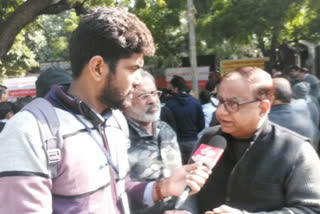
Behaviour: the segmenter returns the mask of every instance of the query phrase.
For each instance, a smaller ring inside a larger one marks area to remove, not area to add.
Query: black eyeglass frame
[[[257,102],[262,100],[256,99],[248,101],[240,102],[224,100],[219,98],[219,102],[217,107],[218,107],[222,104],[223,104],[225,109],[230,113],[235,113],[239,111],[240,110],[240,106],[243,105],[252,103]],[[230,107],[232,106],[226,104],[226,102],[229,103],[233,103],[231,104],[236,106],[234,110],[233,108],[235,107]]]

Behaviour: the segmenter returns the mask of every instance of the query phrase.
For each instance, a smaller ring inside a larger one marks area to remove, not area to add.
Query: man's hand
[[[211,170],[205,166],[200,162],[199,162],[191,164],[182,166],[182,167],[177,169],[173,172],[172,176],[164,180],[162,185],[161,186],[161,192],[164,197],[171,196],[180,196],[183,192],[185,190],[186,186],[189,186],[191,190],[190,194],[194,194],[200,191],[200,190],[205,183],[211,173]]]
[[[242,214],[244,213],[240,210],[230,207],[226,205],[223,205],[219,207],[213,209],[213,211],[208,211],[204,213],[206,214]]]

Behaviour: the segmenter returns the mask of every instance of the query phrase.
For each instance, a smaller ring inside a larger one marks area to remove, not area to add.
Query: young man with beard
[[[160,182],[151,183],[145,182],[131,182],[128,177],[128,163],[126,149],[128,138],[128,129],[124,116],[117,108],[122,109],[130,104],[133,91],[140,83],[140,76],[139,71],[144,65],[143,55],[152,55],[155,51],[152,37],[147,27],[134,15],[118,8],[95,8],[82,19],[77,29],[73,32],[70,43],[70,56],[72,71],[74,79],[71,84],[59,85],[51,89],[46,98],[55,108],[59,122],[59,142],[63,144],[61,150],[61,158],[57,166],[56,176],[50,169],[53,163],[46,147],[52,146],[51,141],[42,142],[39,122],[30,112],[24,111],[17,114],[9,120],[0,136],[0,190],[0,200],[7,203],[0,203],[0,213],[13,214],[17,213],[66,214],[92,213],[97,214],[107,213],[111,214],[130,213],[127,197],[134,198],[137,206],[160,200],[167,196],[180,194],[188,184],[195,193],[200,189],[209,173],[206,169],[198,164],[190,165],[179,168],[171,177]],[[43,108],[42,112],[46,113],[48,109]]]

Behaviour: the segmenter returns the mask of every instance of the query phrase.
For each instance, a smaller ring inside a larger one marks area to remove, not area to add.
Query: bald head
[[[273,79],[274,89],[274,96],[275,102],[273,103],[285,104],[290,103],[292,96],[292,91],[290,83],[287,79],[283,78],[275,78]]]
[[[222,82],[225,80],[233,80],[237,79],[246,82],[253,92],[255,97],[260,100],[267,99],[271,101],[273,98],[273,83],[271,75],[265,71],[259,68],[255,67],[241,67],[237,69],[229,72],[224,75],[221,81]]]

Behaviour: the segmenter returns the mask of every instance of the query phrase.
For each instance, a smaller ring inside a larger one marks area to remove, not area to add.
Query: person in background
[[[26,97],[21,97],[17,98],[17,99],[13,104],[13,108],[14,114],[18,113],[22,108],[33,100],[33,97],[31,96],[24,96]]]
[[[7,122],[14,114],[13,107],[13,103],[12,103],[8,101],[3,101],[5,102],[0,102],[0,132],[2,131]]]
[[[175,131],[165,122],[161,121],[159,117],[161,109],[160,101],[159,97],[161,93],[156,87],[154,77],[149,72],[142,70],[142,77],[141,84],[137,86],[137,87],[133,94],[132,103],[130,107],[126,108],[124,112],[128,122],[130,143],[128,151],[128,155],[130,167],[130,176],[132,180],[143,181],[151,181],[168,177],[172,174],[174,170],[182,166],[182,162],[181,155]],[[189,200],[183,208],[195,214],[197,210],[194,206],[194,200]],[[133,210],[135,205],[132,202],[131,206]],[[189,205],[193,202],[193,207]]]
[[[205,87],[206,90],[210,91],[211,94],[210,99],[211,104],[212,104],[216,109],[219,103],[219,102],[217,98],[217,92],[218,86],[220,79],[220,75],[218,79],[209,79]],[[213,126],[219,125],[219,123],[216,118],[216,112],[214,111],[212,115],[211,120],[209,124],[210,127]]]
[[[205,88],[206,90],[210,92],[210,101],[214,107],[217,107],[218,104],[218,100],[216,96],[217,96],[217,90],[220,79],[220,78],[216,79],[209,79],[209,80],[206,85]]]
[[[205,131],[210,125],[210,123],[212,120],[212,118],[215,114],[216,108],[210,100],[211,98],[211,94],[208,90],[204,89],[200,91],[199,95],[199,99],[202,105],[202,109],[204,114],[205,122],[205,126],[203,130],[198,134],[199,139]]]
[[[177,130],[177,127],[175,119],[173,113],[168,107],[163,106],[161,107],[160,116],[160,120],[165,122],[170,125],[170,126],[175,132],[176,134]]]
[[[54,177],[47,159],[51,158],[46,152],[46,148],[50,142],[42,142],[39,122],[33,114],[27,111],[20,111],[8,121],[0,136],[0,150],[4,155],[0,155],[0,201],[7,201],[0,205],[0,213],[10,213],[72,214],[85,213],[100,214],[104,213],[113,214],[130,214],[128,197],[138,206],[150,206],[156,201],[160,201],[169,196],[178,196],[183,192],[187,185],[192,189],[192,193],[196,193],[203,185],[210,172],[205,166],[200,166],[201,163],[190,164],[179,168],[168,178],[151,182],[135,182],[130,180],[127,154],[128,136],[128,127],[124,116],[120,110],[130,106],[133,93],[135,89],[140,83],[140,70],[144,64],[144,56],[150,56],[154,54],[155,50],[153,38],[146,25],[133,14],[128,12],[124,9],[100,7],[91,9],[89,13],[82,17],[79,25],[71,35],[70,44],[70,56],[72,72],[74,78],[71,84],[59,85],[52,87],[46,98],[54,107],[60,124],[58,132],[62,139],[61,158],[58,163],[57,176]]]
[[[292,102],[292,91],[290,83],[287,79],[283,78],[273,78],[274,92],[274,98],[272,102],[271,110],[269,114],[269,120],[279,125],[302,135],[306,137],[310,138],[311,142],[313,143],[315,139],[315,135],[316,131],[310,117],[309,117],[304,113],[300,111],[295,111],[292,107],[291,100]]]
[[[172,95],[171,90],[165,88],[161,90],[162,92],[160,97],[161,107],[160,116],[160,120],[161,120],[169,124],[174,131],[177,132],[177,127],[175,119],[173,114],[171,110],[167,107],[165,107],[165,104],[169,97],[170,98]]]
[[[0,102],[3,102],[8,101],[9,97],[9,93],[7,87],[3,85],[0,85]]]
[[[278,78],[283,76],[283,72],[279,69],[277,67],[273,67],[271,70],[271,74],[272,78]]]
[[[199,193],[198,198],[200,213],[213,214],[226,214],[261,213],[265,214],[288,213],[301,213],[316,214],[320,213],[320,163],[319,158],[310,143],[309,139],[287,129],[269,122],[268,116],[273,98],[273,83],[271,75],[259,68],[253,67],[242,67],[226,73],[222,78],[218,91],[219,105],[216,114],[221,126],[211,127],[204,134],[200,142],[204,139],[210,139],[216,135],[223,136],[227,142],[227,146],[221,158],[216,165],[208,181]]]
[[[314,125],[314,127],[318,129],[319,127],[319,121],[320,117],[319,112],[319,106],[317,105],[317,101],[313,101],[313,96],[310,96],[310,84],[307,82],[303,81],[298,83],[297,83],[292,87],[293,93],[293,99],[292,104],[295,108],[295,106],[299,106],[298,102],[306,103],[307,107],[306,109],[305,106],[304,104],[301,108],[303,108],[306,110],[308,109],[310,113],[310,118],[312,121]],[[299,108],[296,110],[299,111]],[[294,103],[297,102],[296,104]],[[307,115],[306,113],[305,116]]]
[[[70,84],[72,80],[72,75],[67,72],[61,68],[59,67],[53,66],[46,69],[47,70],[41,72],[36,81],[36,96],[39,97],[45,97],[50,90],[52,86],[59,84]]]
[[[169,108],[173,112],[177,125],[177,133],[178,141],[182,155],[183,163],[186,163],[190,156],[193,148],[198,139],[198,134],[204,127],[204,116],[200,102],[194,98],[188,93],[190,90],[187,85],[185,80],[181,76],[174,75],[170,82],[174,96],[167,100],[165,106]]]
[[[301,68],[297,66],[291,66],[290,71],[289,69],[289,74],[292,79],[296,81],[293,85],[299,81],[305,81],[309,83],[310,85],[310,95],[317,99],[318,103],[319,102],[320,94],[320,83],[318,78],[314,75],[309,73],[308,69],[306,68]]]
[[[181,157],[176,135],[174,131],[167,123],[160,120],[160,102],[159,97],[161,93],[156,87],[154,77],[146,71],[142,70],[142,77],[141,84],[137,86],[133,94],[132,105],[125,109],[124,113],[127,119],[129,127],[129,131],[130,145],[128,151],[130,167],[130,175],[133,180],[155,180],[159,178],[168,177],[172,174],[173,170],[181,166],[182,166]]]

